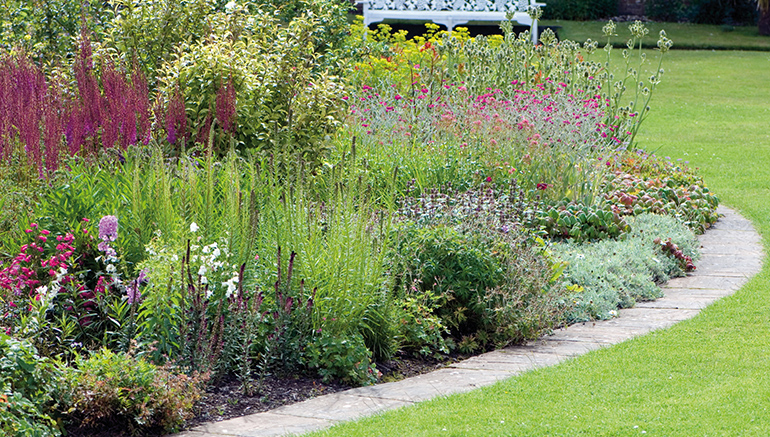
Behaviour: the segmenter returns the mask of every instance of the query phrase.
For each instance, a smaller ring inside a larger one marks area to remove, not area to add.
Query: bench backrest
[[[369,9],[376,10],[405,10],[428,11],[467,11],[490,12],[507,12],[526,11],[530,4],[535,5],[534,0],[423,0],[368,0]]]

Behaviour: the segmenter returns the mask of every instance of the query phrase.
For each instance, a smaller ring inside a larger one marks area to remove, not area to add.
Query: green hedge
[[[605,19],[617,15],[617,0],[549,0],[545,8],[543,8],[543,19],[552,19],[582,21]]]

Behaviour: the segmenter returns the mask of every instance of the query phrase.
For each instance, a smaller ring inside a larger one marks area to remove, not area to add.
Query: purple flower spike
[[[126,289],[128,303],[131,304],[140,302],[141,298],[141,292],[139,289],[140,285],[145,284],[148,282],[146,274],[148,270],[144,269],[140,271],[140,272],[138,277],[130,282]]]

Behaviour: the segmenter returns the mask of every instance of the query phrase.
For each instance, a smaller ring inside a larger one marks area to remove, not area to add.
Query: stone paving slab
[[[401,407],[436,397],[473,390],[539,367],[549,366],[582,354],[612,345],[695,316],[701,310],[716,300],[731,294],[746,283],[751,276],[761,270],[764,254],[760,238],[749,221],[728,208],[719,207],[718,212],[724,216],[705,234],[700,237],[702,259],[698,262],[696,272],[685,277],[673,279],[663,287],[664,297],[655,301],[638,303],[634,308],[619,310],[619,318],[577,324],[555,330],[553,334],[521,346],[507,348],[487,353],[453,364],[446,368],[400,381],[353,389],[316,398],[270,411],[214,423],[205,424],[176,435],[176,437],[265,437],[292,435],[326,428],[336,423]]]
[[[755,256],[751,255],[742,254],[720,255],[715,254],[695,263],[697,266],[697,272],[701,275],[707,275],[733,277],[745,277],[760,269],[762,265],[762,261]]]
[[[382,411],[397,408],[410,404],[414,402],[376,397],[364,397],[352,394],[347,391],[318,397],[298,403],[277,408],[271,411],[271,413],[301,417],[305,417],[325,419],[332,421],[345,421],[355,419]]]
[[[455,368],[507,372],[513,374],[519,374],[532,369],[554,365],[564,360],[568,356],[564,354],[561,355],[549,352],[535,352],[531,350],[524,352],[511,348],[491,352],[479,355],[449,366]]]
[[[240,417],[224,421],[206,424],[195,428],[182,436],[189,437],[211,437],[228,436],[249,437],[280,436],[303,433],[325,428],[334,424],[335,422],[324,419],[282,415],[271,412],[265,412]]]
[[[638,302],[634,307],[639,308],[674,309],[681,309],[700,310],[713,303],[716,299],[712,297],[706,296],[697,297],[691,296],[680,298],[659,299],[654,301],[642,302]]]
[[[606,326],[602,324],[596,325],[592,323],[585,324],[579,324],[556,330],[549,336],[545,338],[550,341],[570,341],[579,343],[583,342],[596,344],[602,346],[609,346],[648,332],[643,328],[615,327]]]
[[[735,291],[744,285],[748,281],[747,277],[720,276],[716,275],[697,275],[677,278],[673,278],[669,281],[668,285],[673,288],[706,289],[720,289],[727,290],[731,292]]]
[[[346,393],[357,396],[396,400],[408,402],[417,402],[427,400],[438,396],[442,396],[469,391],[511,377],[513,372],[495,370],[483,371],[470,369],[450,368],[443,368],[427,374],[420,375],[400,381],[358,388],[346,391]]]

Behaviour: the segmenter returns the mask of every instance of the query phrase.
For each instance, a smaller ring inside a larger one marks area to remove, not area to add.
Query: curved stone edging
[[[176,437],[279,436],[314,431],[339,423],[440,396],[468,391],[540,367],[552,365],[572,357],[668,326],[693,317],[712,302],[735,292],[762,268],[764,253],[760,237],[750,222],[729,208],[720,206],[718,212],[724,216],[700,238],[702,256],[695,272],[681,278],[675,278],[663,287],[665,296],[655,301],[639,303],[633,308],[620,310],[619,317],[611,320],[582,323],[557,330],[554,334],[522,346],[511,347],[479,355],[439,370],[400,381],[353,389],[315,398],[299,403],[278,408],[270,411],[202,425],[178,435]]]

